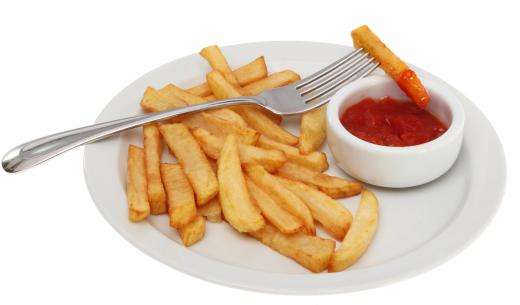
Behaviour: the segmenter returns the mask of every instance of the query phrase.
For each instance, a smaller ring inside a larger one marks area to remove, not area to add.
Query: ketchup
[[[387,96],[377,100],[370,98],[366,98],[346,109],[340,119],[343,126],[351,133],[359,138],[372,143],[385,146],[396,146],[400,147],[418,145],[431,141],[439,137],[447,130],[447,126],[431,113],[421,109],[414,102],[399,101]]]

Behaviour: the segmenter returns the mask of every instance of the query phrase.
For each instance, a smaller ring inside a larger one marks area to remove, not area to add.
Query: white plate
[[[313,294],[352,291],[374,287],[412,276],[434,267],[462,250],[486,227],[498,208],[505,185],[505,159],[499,139],[487,119],[468,99],[457,92],[462,100],[467,120],[462,151],[454,167],[446,174],[433,182],[420,187],[401,189],[372,188],[380,200],[380,226],[372,244],[361,260],[345,272],[312,274],[292,260],[280,255],[257,241],[237,233],[226,224],[207,224],[205,239],[189,248],[183,247],[176,232],[169,227],[167,216],[152,216],[146,221],[137,224],[128,222],[125,190],[126,152],[129,143],[142,144],[140,128],[119,136],[89,145],[85,149],[84,165],[86,182],[91,195],[99,210],[111,225],[124,237],[138,248],[167,265],[194,276],[217,283],[245,289],[281,293]],[[305,76],[328,64],[348,52],[350,47],[330,44],[303,42],[261,42],[224,47],[223,51],[233,67],[245,64],[257,56],[265,55],[270,72],[290,68]],[[185,87],[201,82],[209,68],[201,57],[195,54],[168,63],[143,76],[128,86],[107,105],[95,122],[100,122],[140,113],[139,102],[146,86],[160,87],[170,82]],[[357,207],[359,196],[340,201],[354,213]],[[283,125],[296,133],[298,129],[298,120],[291,119]],[[345,176],[333,163],[329,154],[330,174]],[[416,69],[420,76],[442,81],[427,72]],[[165,152],[165,161],[170,158]]]

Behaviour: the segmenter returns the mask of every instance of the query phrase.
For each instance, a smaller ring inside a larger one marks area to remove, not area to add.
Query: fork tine
[[[360,77],[355,80],[366,77],[367,76],[380,66],[380,64],[379,62],[375,62],[371,67],[364,72],[362,72]]]
[[[304,96],[304,102],[307,103],[311,102],[326,95],[330,96],[336,92],[344,83],[351,82],[369,74],[371,72],[380,64],[378,63],[373,63],[374,59],[368,59],[365,61],[360,62],[356,65],[355,69],[346,74],[340,75],[335,79],[330,82],[326,85],[311,93],[310,95]]]
[[[295,84],[295,89],[299,89],[312,83],[340,67],[346,62],[350,62],[351,58],[356,56],[361,53],[363,53],[363,49],[360,48],[353,51],[324,68],[301,80]]]
[[[341,69],[336,69],[336,71],[331,72],[326,75],[320,79],[314,82],[308,86],[303,87],[300,93],[303,97],[304,96],[316,90],[334,80],[338,77],[356,68],[360,62],[366,60],[368,55],[364,53],[361,53],[356,56],[351,58]]]

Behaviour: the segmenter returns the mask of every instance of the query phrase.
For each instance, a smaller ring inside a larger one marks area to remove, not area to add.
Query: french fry
[[[160,95],[167,96],[173,96],[183,101],[188,105],[194,105],[209,102],[206,98],[191,94],[176,86],[172,84],[169,84],[164,87],[158,91]],[[247,124],[241,116],[235,112],[230,109],[217,109],[213,110],[209,110],[206,112],[216,116],[223,119],[228,120],[240,126],[247,127]]]
[[[333,198],[343,198],[357,195],[362,191],[363,185],[356,181],[349,181],[338,177],[332,176],[308,169],[293,162],[285,162],[284,165],[278,169],[277,174],[282,177],[297,181],[300,181],[316,187],[329,196]]]
[[[251,106],[241,106],[235,108],[242,116],[251,127],[257,130],[261,133],[279,142],[290,145],[294,145],[298,143],[298,138],[279,126],[261,111],[255,107]],[[213,71],[207,74],[207,81],[217,99],[221,99],[232,98],[241,96],[240,92],[229,83],[219,71]]]
[[[260,56],[255,59],[249,63],[233,71],[233,73],[238,82],[241,87],[249,84],[264,78],[268,76],[268,71],[264,56]]]
[[[218,223],[222,222],[222,211],[220,203],[218,198],[216,197],[206,204],[198,208],[198,214],[206,218],[207,221],[211,222]]]
[[[362,48],[378,61],[381,65],[381,68],[396,81],[399,86],[421,109],[425,109],[427,106],[430,98],[428,93],[415,73],[378,38],[366,25],[364,25],[357,28],[351,32],[352,39],[356,48]]]
[[[252,202],[246,187],[245,179],[242,172],[236,140],[233,135],[227,137],[218,160],[218,170],[217,170],[219,185],[219,200],[226,220],[239,232],[248,232],[255,231],[263,227],[265,224],[264,220],[260,212]]]
[[[360,203],[352,224],[343,241],[340,247],[333,255],[328,268],[330,272],[336,272],[344,270],[353,264],[363,255],[370,244],[374,236],[378,226],[378,201],[374,194],[367,190],[363,190]]]
[[[233,73],[238,82],[240,86],[244,86],[261,79],[267,77],[268,73],[267,68],[264,57],[260,56],[251,62],[233,71]],[[186,90],[190,93],[199,96],[206,97],[212,94],[212,92],[207,83],[203,83]]]
[[[303,183],[283,178],[279,178],[279,181],[288,189],[300,198],[304,202],[310,210],[314,219],[316,219],[332,237],[342,241],[352,222],[352,216],[348,209],[347,209],[330,197],[316,189]]]
[[[197,214],[197,212],[193,190],[180,165],[176,164],[168,164],[164,163],[160,165],[161,176],[165,186],[168,197],[168,211],[170,219],[170,226],[176,228],[180,228],[193,221]]]
[[[147,87],[145,91],[142,99],[140,105],[143,109],[149,112],[157,112],[177,108],[186,106],[187,104],[183,101],[173,96],[165,96],[164,94],[160,94],[158,91],[151,87]]]
[[[302,229],[302,222],[284,209],[266,193],[251,180],[250,178],[246,177],[247,188],[253,202],[258,206],[261,211],[263,216],[280,231],[285,234],[294,234]]]
[[[193,221],[186,225],[178,229],[177,229],[180,236],[185,246],[188,247],[192,245],[198,241],[201,240],[204,235],[205,231],[205,220],[203,216],[197,215]]]
[[[155,215],[162,214],[167,212],[166,197],[165,191],[161,179],[160,164],[160,160],[163,148],[163,145],[158,127],[154,124],[152,124],[143,126],[143,134],[144,152],[147,183],[147,190],[151,213]]]
[[[276,150],[269,150],[250,145],[238,143],[239,153],[241,164],[251,164],[256,163],[261,165],[270,172],[274,172],[284,164],[287,159],[283,152]],[[215,136],[206,130],[201,128],[195,128],[191,130],[193,135],[199,143],[201,147],[208,157],[217,160],[224,143],[223,139]]]
[[[216,99],[214,95],[211,95],[203,97],[209,102],[210,101],[216,101]]]
[[[217,117],[221,119],[226,120],[240,127],[247,128],[248,128],[248,125],[244,119],[236,112],[230,109],[224,108],[223,109],[219,109],[207,111],[208,114],[212,114]]]
[[[301,154],[308,154],[317,150],[321,147],[326,138],[326,112],[327,106],[325,105],[302,114],[301,119],[300,135],[299,148]]]
[[[294,82],[300,80],[300,76],[292,70],[284,70],[279,72],[274,73],[265,78],[258,80],[247,85],[242,88],[243,94],[245,95],[252,96],[257,95],[266,90],[277,88],[281,87]]]
[[[218,46],[212,45],[202,49],[199,54],[206,59],[214,71],[220,72],[227,81],[238,90],[240,90],[240,86],[227,61],[223,54]],[[212,88],[208,81],[208,84],[214,93],[213,88]]]
[[[231,134],[235,136],[240,143],[249,144],[255,144],[261,134],[257,131],[248,127],[243,127],[236,124],[232,122],[207,113],[200,113],[200,116],[191,116],[183,120],[184,124],[191,128],[203,128],[220,137],[225,138],[226,136]]]
[[[195,192],[197,205],[204,205],[214,197],[218,191],[218,182],[214,173],[212,170],[206,157],[202,150],[185,125],[181,124],[162,124],[159,128],[164,139],[169,148],[182,167],[182,168]]]
[[[283,255],[288,257],[294,260],[301,265],[311,271],[316,273],[321,272],[326,269],[335,248],[335,242],[331,240],[325,239],[315,236],[310,236],[302,233],[298,233],[291,235],[286,235],[276,229],[273,225],[267,224],[263,229],[253,232],[248,233],[264,244]]]
[[[199,84],[192,87],[186,90],[187,92],[197,96],[206,97],[211,95],[212,94],[211,90],[207,84],[206,82]]]
[[[254,183],[267,193],[286,210],[299,219],[303,224],[305,230],[308,234],[315,235],[315,227],[312,215],[309,209],[303,201],[299,197],[295,195],[282,185],[281,185],[276,177],[268,173],[262,166],[255,164],[247,165],[245,167],[247,175]]]
[[[179,99],[183,101],[187,104],[190,105],[194,105],[208,102],[205,98],[197,95],[192,94],[170,83],[158,90],[159,94],[170,96],[170,95]]]
[[[288,160],[313,170],[321,172],[329,168],[328,162],[325,153],[316,151],[305,155],[301,155],[298,148],[275,141],[265,136],[261,135],[258,140],[257,145],[261,148],[278,150],[284,152]]]
[[[219,159],[209,159],[208,160],[210,164],[210,166],[215,174],[217,174],[218,167],[217,162],[218,161],[215,161]],[[218,198],[217,196],[216,198]]]
[[[129,220],[133,222],[137,222],[146,218],[150,213],[150,206],[148,201],[147,188],[146,172],[144,156],[144,151],[143,149],[133,145],[129,145],[128,150],[127,173],[127,188],[128,214]]]
[[[216,196],[206,204],[198,208],[198,214],[206,218],[207,221],[211,222],[218,223],[222,222],[222,210],[218,196]],[[215,160],[209,159],[210,166],[213,172],[217,175],[217,164]]]

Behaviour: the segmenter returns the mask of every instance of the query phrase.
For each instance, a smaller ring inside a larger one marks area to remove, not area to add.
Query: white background
[[[40,303],[45,304],[111,304],[184,303],[271,304],[275,302],[307,304],[327,303],[370,304],[444,304],[449,301],[475,304],[518,304],[519,247],[518,243],[520,200],[518,193],[520,163],[518,77],[520,46],[520,2],[493,1],[460,3],[453,1],[380,1],[244,1],[170,1],[160,2],[146,1],[136,4],[125,1],[91,1],[80,3],[69,1],[1,1],[0,8],[0,96],[2,107],[0,121],[0,153],[25,140],[92,122],[107,102],[130,82],[157,66],[215,43],[221,45],[270,40],[303,40],[350,44],[349,31],[358,25],[368,24],[403,58],[446,80],[465,94],[487,115],[503,141],[508,165],[508,184],[501,209],[481,237],[458,256],[437,268],[414,278],[377,289],[342,295],[296,297],[264,294],[232,289],[193,278],[165,266],[136,249],[117,234],[100,215],[91,201],[83,180],[82,149],[78,149],[27,172],[15,175],[0,172],[0,304]]]

